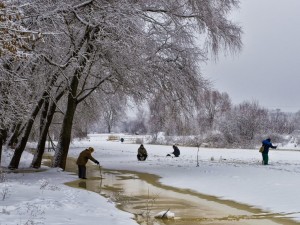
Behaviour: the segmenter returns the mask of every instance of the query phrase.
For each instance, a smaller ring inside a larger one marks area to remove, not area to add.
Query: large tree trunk
[[[64,170],[65,169],[68,152],[71,139],[71,134],[72,130],[73,120],[75,113],[77,105],[76,93],[77,91],[79,81],[77,75],[75,75],[72,80],[70,87],[71,90],[68,96],[67,108],[64,116],[62,125],[59,137],[58,145],[54,155],[53,165],[51,166],[55,167],[59,167],[63,169]]]
[[[45,100],[49,94],[58,77],[58,74],[54,74],[53,76],[49,78],[49,84],[45,90],[44,91],[41,97],[37,103],[35,108],[34,108],[30,117],[25,126],[22,136],[17,145],[14,154],[8,167],[10,169],[14,169],[18,168],[21,157],[22,154],[26,146],[31,130],[37,115],[41,108]]]
[[[89,38],[94,38],[94,32],[98,29],[87,27],[85,31],[85,34],[81,42],[80,48],[78,48],[78,52],[74,52],[74,56],[78,57],[78,66],[75,71],[70,84],[68,88],[69,88],[67,107],[64,117],[59,137],[58,145],[56,149],[52,166],[55,167],[59,167],[65,169],[71,137],[72,128],[73,124],[73,120],[76,110],[77,105],[92,93],[95,88],[93,88],[87,93],[78,100],[77,91],[79,85],[79,81],[85,68],[89,62],[90,56],[91,51],[92,53],[93,45],[88,42],[92,40]]]
[[[64,92],[62,90],[56,97],[56,102],[51,101],[50,105],[49,103],[45,104],[44,111],[44,112],[47,111],[47,113],[43,113],[42,115],[46,117],[42,119],[41,120],[42,125],[41,127],[41,131],[37,147],[37,151],[35,152],[34,157],[31,164],[31,167],[36,168],[40,168],[42,160],[43,154],[44,154],[47,137],[48,131],[49,133],[49,128],[51,124],[53,117],[55,113],[56,107],[56,103],[58,100],[59,101],[61,97],[62,97]]]
[[[8,167],[10,169],[14,169],[18,168],[21,157],[22,154],[26,146],[30,133],[36,117],[44,101],[44,98],[47,94],[45,91],[44,94],[40,100],[39,100],[30,117],[26,124],[25,129],[21,138],[16,147],[14,154]]]
[[[45,146],[47,138],[47,135],[56,107],[55,103],[53,109],[51,106],[51,111],[49,107],[48,115],[45,119],[44,117],[45,120],[43,120],[43,124],[40,128],[40,130],[41,130],[39,139],[36,152],[35,151],[34,157],[31,164],[31,167],[36,168],[40,168],[43,154],[44,154]],[[47,107],[50,105],[46,104],[45,107]]]

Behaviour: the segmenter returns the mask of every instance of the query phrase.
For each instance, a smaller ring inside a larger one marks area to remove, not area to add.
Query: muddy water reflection
[[[74,187],[82,188],[96,192],[108,198],[112,201],[118,203],[118,208],[134,214],[139,224],[156,225],[233,225],[273,225],[277,224],[292,225],[300,224],[285,217],[287,215],[265,213],[259,210],[240,204],[234,202],[221,200],[211,196],[202,195],[188,190],[179,189],[162,185],[158,181],[158,177],[153,175],[138,173],[127,171],[114,171],[102,169],[101,174],[103,179],[100,179],[100,172],[99,167],[89,165],[87,173],[89,178],[88,180],[77,180],[67,184]],[[163,220],[153,218],[158,212],[169,210],[175,214],[175,218],[171,220]]]

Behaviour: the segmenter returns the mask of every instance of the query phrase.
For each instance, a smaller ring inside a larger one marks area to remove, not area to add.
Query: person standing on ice
[[[145,161],[148,155],[146,150],[144,146],[143,145],[142,143],[138,149],[137,159],[140,161]]]
[[[76,162],[76,163],[78,166],[78,174],[79,178],[83,179],[87,179],[86,176],[86,163],[90,160],[99,165],[99,163],[96,159],[92,157],[91,153],[95,151],[94,150],[92,147],[90,147],[81,152]]]
[[[276,149],[277,147],[278,146],[273,146],[271,142],[271,140],[272,139],[268,138],[267,139],[262,141],[262,146],[263,144],[264,149],[262,153],[262,161],[263,159],[262,164],[264,165],[268,165],[268,164],[269,156],[268,158],[269,148],[271,148]]]

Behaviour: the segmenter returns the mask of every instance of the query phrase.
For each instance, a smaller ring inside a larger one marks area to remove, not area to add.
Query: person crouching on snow
[[[174,152],[173,150],[172,155],[173,153],[175,157],[179,157],[180,153],[180,152],[179,148],[175,145],[173,145]]]
[[[146,150],[144,146],[143,145],[142,143],[138,149],[137,159],[140,161],[145,161],[148,155]]]
[[[76,163],[78,166],[78,174],[79,178],[83,179],[87,179],[86,176],[86,163],[90,160],[99,165],[99,163],[96,159],[92,157],[91,153],[95,151],[94,150],[92,147],[90,147],[81,152],[76,162]]]
[[[278,146],[273,146],[271,142],[271,140],[272,139],[268,138],[267,139],[262,141],[262,146],[263,144],[264,149],[262,153],[262,160],[263,158],[262,164],[264,165],[268,165],[268,161],[269,159],[268,155],[269,149],[270,148],[276,149],[277,147]]]

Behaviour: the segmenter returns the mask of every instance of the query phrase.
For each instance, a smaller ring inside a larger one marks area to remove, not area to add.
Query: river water
[[[93,165],[87,165],[87,172],[88,180],[79,179],[69,183],[67,185],[78,188],[89,190],[98,193],[111,201],[116,203],[119,209],[133,214],[137,222],[142,225],[280,225],[298,225],[300,224],[291,220],[287,215],[264,212],[258,209],[231,201],[219,199],[213,196],[204,195],[190,190],[176,188],[164,185],[159,182],[159,177],[151,174],[141,173],[130,171],[125,171],[109,170]],[[173,212],[175,217],[171,219],[154,218],[157,214],[164,211]],[[77,173],[77,167],[73,160],[67,164],[66,170],[72,172]]]

